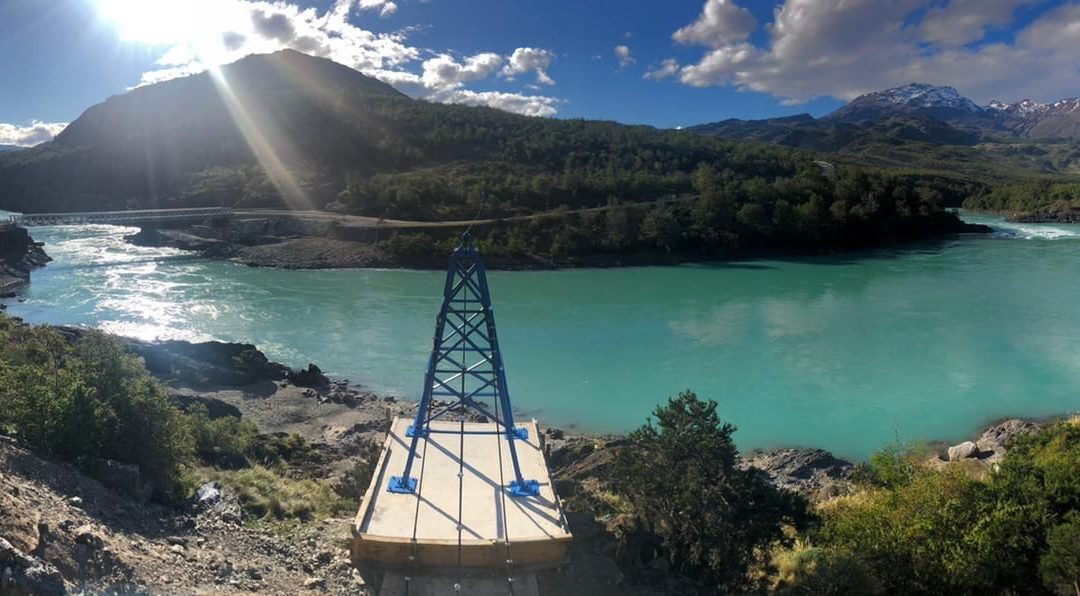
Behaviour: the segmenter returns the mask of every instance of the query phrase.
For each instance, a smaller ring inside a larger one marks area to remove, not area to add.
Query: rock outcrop
[[[775,486],[797,492],[812,498],[826,498],[846,492],[850,486],[850,480],[856,466],[852,463],[838,458],[828,451],[814,448],[777,448],[752,452],[743,458],[744,466],[755,468],[762,471]]]
[[[260,381],[284,379],[291,371],[285,366],[272,362],[252,344],[218,342],[214,341],[195,343],[184,341],[147,342],[136,340],[126,340],[133,351],[144,359],[148,370],[157,375],[177,379],[196,387],[249,385]]]
[[[39,243],[33,241],[26,229],[9,223],[0,223],[0,297],[12,297],[15,288],[30,282],[30,272],[34,269],[43,266],[51,260],[46,254]]]

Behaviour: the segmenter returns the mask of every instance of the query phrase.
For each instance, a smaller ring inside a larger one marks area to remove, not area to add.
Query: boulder
[[[0,537],[0,594],[15,596],[31,595],[46,596],[68,594],[69,587],[58,570],[47,562],[26,554],[13,547],[6,539]]]
[[[303,387],[318,388],[324,388],[330,386],[330,380],[324,375],[319,367],[313,363],[309,363],[307,369],[302,369],[298,371],[290,371],[287,375],[287,379],[295,385]]]
[[[1030,420],[1016,419],[1008,419],[991,426],[984,431],[976,443],[979,450],[994,453],[1003,452],[1014,439],[1018,436],[1036,431],[1043,426],[1039,423]]]
[[[979,454],[979,449],[975,442],[971,441],[965,441],[965,442],[952,446],[948,448],[948,461],[958,461],[964,459],[977,457]]]
[[[151,491],[142,483],[140,470],[137,465],[124,463],[106,459],[101,459],[94,462],[91,476],[105,486],[119,493],[143,500],[149,497]]]
[[[850,478],[855,468],[854,464],[836,457],[828,451],[814,448],[779,448],[753,452],[743,460],[743,466],[755,468],[763,472],[773,484],[779,487],[813,496],[827,486],[833,487],[829,490],[843,492],[843,487],[833,486],[838,483],[845,484]]]
[[[201,486],[197,491],[195,497],[195,506],[198,508],[205,508],[212,507],[218,503],[222,498],[221,487],[217,482],[210,482]]]

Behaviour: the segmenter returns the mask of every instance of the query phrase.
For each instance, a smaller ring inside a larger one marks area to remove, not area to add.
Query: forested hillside
[[[437,104],[407,98],[387,85],[326,60],[288,51],[268,55],[250,56],[211,75],[207,73],[140,88],[90,108],[51,143],[0,157],[0,207],[24,212],[213,206],[325,209],[383,217],[427,221],[509,217],[680,198],[668,204],[538,220],[490,232],[496,250],[550,255],[647,251],[720,253],[751,248],[828,248],[934,235],[961,229],[957,219],[942,213],[942,204],[968,191],[947,180],[924,176],[896,176],[866,168],[832,167],[799,150],[611,122],[533,118],[485,108]]]

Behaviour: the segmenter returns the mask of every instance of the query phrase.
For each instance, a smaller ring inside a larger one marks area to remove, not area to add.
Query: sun
[[[113,25],[123,40],[151,45],[196,44],[214,30],[214,2],[210,0],[97,0],[99,11],[103,19]]]

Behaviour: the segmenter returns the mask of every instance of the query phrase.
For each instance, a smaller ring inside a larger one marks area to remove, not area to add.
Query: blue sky
[[[977,102],[1031,98],[1046,102],[1080,93],[1080,0],[696,0],[674,1],[642,0],[279,0],[3,0],[0,13],[0,143],[29,144],[46,140],[89,106],[131,87],[198,71],[252,53],[291,47],[330,58],[387,81],[413,96],[439,101],[489,105],[532,115],[595,118],[672,127],[731,118],[763,118],[800,113],[825,114],[858,94],[914,81],[951,85]]]

